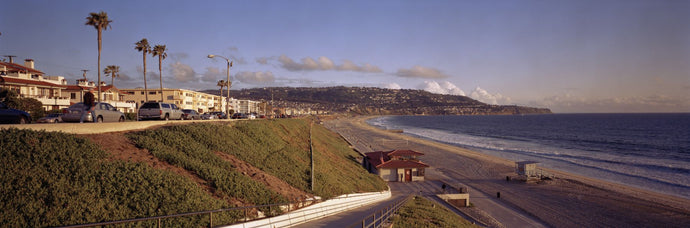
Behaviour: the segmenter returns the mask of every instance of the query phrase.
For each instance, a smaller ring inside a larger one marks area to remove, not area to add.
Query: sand
[[[463,148],[379,129],[366,124],[365,120],[372,117],[358,117],[354,118],[342,118],[325,122],[325,126],[336,131],[351,141],[360,152],[397,149],[410,149],[425,153],[420,160],[432,166],[427,171],[427,179],[439,179],[471,187],[479,192],[470,192],[470,196],[491,195],[501,192],[501,200],[515,209],[532,216],[544,224],[554,227],[687,227],[690,222],[690,200],[623,185],[544,168],[544,171],[553,175],[554,179],[532,183],[527,183],[515,180],[506,181],[506,176],[514,176],[515,165],[512,161],[483,154]]]

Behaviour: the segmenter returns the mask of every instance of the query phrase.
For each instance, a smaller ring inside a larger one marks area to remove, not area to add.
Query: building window
[[[70,93],[70,99],[76,99],[76,93]]]
[[[141,90],[140,95],[144,95],[144,91],[142,91]]]
[[[149,92],[149,95],[153,95],[157,94],[157,91],[153,91]]]

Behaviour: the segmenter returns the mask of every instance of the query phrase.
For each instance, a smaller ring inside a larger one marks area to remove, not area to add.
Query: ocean
[[[403,129],[405,134],[455,145],[483,153],[516,161],[538,161],[540,166],[572,173],[690,199],[690,113],[677,114],[559,114],[537,115],[487,116],[389,116],[371,119],[368,124],[386,129]]]

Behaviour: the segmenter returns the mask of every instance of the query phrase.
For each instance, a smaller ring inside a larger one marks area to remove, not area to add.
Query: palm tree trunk
[[[163,97],[163,93],[162,78],[162,59],[160,55],[159,56],[159,69],[160,85],[161,101],[162,102],[164,101]]]
[[[97,29],[98,43],[98,71],[97,69],[98,75],[98,79],[97,83],[98,89],[98,97],[97,101],[100,102],[101,102],[101,83],[100,85],[101,77],[101,64],[100,66],[101,61],[101,57],[102,41],[102,29],[100,28]]]
[[[146,77],[146,57],[147,53],[145,49],[143,52],[143,62],[144,70],[143,68],[144,78],[144,83],[145,87],[144,88],[145,98],[145,102],[148,102],[147,82]]]

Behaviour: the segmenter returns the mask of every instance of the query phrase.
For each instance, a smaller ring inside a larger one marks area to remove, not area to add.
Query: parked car
[[[217,111],[215,112],[210,112],[211,114],[216,115],[218,119],[226,119],[228,118],[226,114],[224,113],[226,112]]]
[[[110,104],[103,102],[96,102],[95,107],[92,112],[88,110],[83,122],[125,122],[125,115]],[[65,122],[79,122],[85,105],[81,102],[75,104],[64,110],[61,119]]]
[[[234,113],[231,118],[234,119],[246,119],[249,117],[246,114],[242,113]]]
[[[182,116],[184,120],[197,120],[201,119],[201,118],[200,114],[196,111],[191,109],[183,109],[182,112],[183,112],[183,116]]]
[[[31,122],[31,118],[30,114],[24,111],[16,109],[10,108],[3,103],[0,103],[0,123],[17,124],[22,124],[29,123]]]
[[[161,102],[148,102],[143,104],[140,108],[138,112],[138,118],[141,120],[151,119],[168,120],[173,119],[177,120],[181,120],[183,114],[182,110],[180,110],[178,106],[174,104]]]
[[[207,120],[218,119],[217,115],[210,113],[205,113],[201,115],[201,119],[203,120]]]
[[[40,118],[35,122],[39,123],[58,123],[63,122],[62,119],[62,114],[60,113],[51,113],[53,114],[48,114],[47,116]]]

